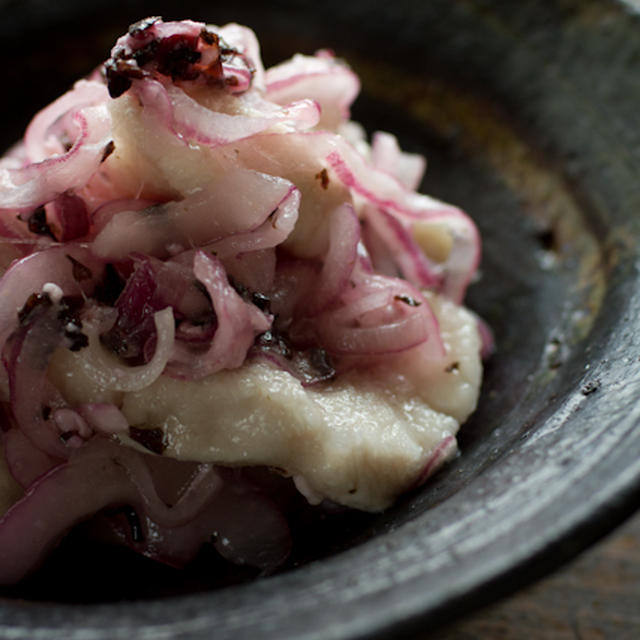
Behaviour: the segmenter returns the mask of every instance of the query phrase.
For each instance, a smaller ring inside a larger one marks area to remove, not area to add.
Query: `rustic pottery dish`
[[[193,571],[182,575],[71,536],[37,576],[0,594],[0,638],[215,638],[344,639],[409,636],[429,631],[548,572],[605,534],[637,507],[640,491],[640,326],[640,130],[637,125],[640,19],[627,4],[597,0],[505,3],[492,0],[399,1],[374,6],[366,2],[304,4],[291,0],[233,5],[199,2],[96,1],[92,3],[0,0],[0,49],[3,62],[1,149],[16,141],[31,115],[103,59],[116,36],[131,22],[153,13],[176,19],[189,17],[218,24],[235,21],[252,26],[263,43],[263,57],[270,64],[301,51],[330,47],[352,64],[364,82],[354,115],[366,125],[396,132],[403,147],[426,154],[430,164],[423,190],[464,207],[477,221],[484,238],[483,277],[470,291],[469,304],[493,326],[498,349],[488,364],[480,407],[460,435],[461,455],[427,484],[379,516],[339,513],[320,522],[300,520],[293,558],[283,572],[265,578]]]

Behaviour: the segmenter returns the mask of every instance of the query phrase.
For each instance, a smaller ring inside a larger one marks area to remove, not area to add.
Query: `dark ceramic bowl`
[[[553,569],[610,530],[637,507],[640,484],[640,328],[640,131],[637,116],[639,102],[640,22],[627,5],[595,0],[534,1],[458,0],[299,3],[289,0],[253,3],[99,1],[91,3],[0,0],[0,45],[3,81],[1,146],[15,141],[31,114],[104,58],[113,39],[131,22],[150,13],[172,18],[192,17],[220,24],[233,20],[252,26],[261,38],[267,63],[327,46],[348,59],[363,78],[364,90],[354,115],[368,127],[395,131],[406,148],[427,153],[430,168],[422,189],[465,208],[476,218],[484,236],[483,278],[470,292],[469,302],[494,328],[499,349],[487,366],[483,395],[477,413],[461,432],[461,455],[426,486],[379,516],[341,515],[300,529],[292,566],[278,575],[246,582],[242,576],[176,573],[72,539],[56,553],[34,580],[4,592],[0,600],[0,639],[210,638],[343,639],[422,634]]]

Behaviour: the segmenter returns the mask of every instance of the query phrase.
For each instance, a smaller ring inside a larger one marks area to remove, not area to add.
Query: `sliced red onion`
[[[47,214],[47,219],[50,220],[57,240],[61,242],[67,242],[79,239],[84,237],[88,234],[90,227],[90,222],[89,215],[86,204],[82,198],[69,192],[65,192],[59,196],[45,207]]]
[[[271,214],[278,211],[281,206],[287,211],[286,219],[277,223],[283,227],[277,233],[285,233],[294,214],[293,208],[298,201],[297,191],[289,181],[255,171],[239,168],[231,168],[213,176],[206,188],[179,202],[171,202],[140,211],[124,211],[113,216],[97,236],[92,247],[97,255],[114,260],[122,259],[134,252],[160,257],[166,257],[172,254],[171,248],[181,244],[183,249],[203,246],[219,239],[236,234],[254,231],[266,222]]]
[[[360,239],[360,225],[351,205],[345,203],[330,213],[329,228],[329,249],[324,259],[318,282],[306,311],[307,315],[314,315],[324,310],[337,299],[344,290],[355,265],[357,256],[357,246]]]
[[[93,106],[74,113],[73,122],[78,131],[77,138],[68,152],[53,156],[19,169],[0,169],[0,187],[3,192],[0,209],[26,210],[35,208],[54,199],[60,194],[84,186],[99,167],[106,147],[111,138],[110,119],[106,105]]]
[[[153,560],[170,566],[177,569],[183,569],[195,560],[204,545],[210,542],[218,517],[211,518],[208,509],[205,509],[186,525],[171,528],[158,526],[147,516],[144,520],[145,533],[136,540],[134,535],[127,531],[122,534],[123,541],[135,551]]]
[[[289,236],[297,222],[300,202],[300,191],[292,186],[280,202],[269,214],[264,222],[252,230],[229,235],[206,246],[206,250],[212,252],[223,260],[228,257],[275,247],[283,242]]]
[[[223,266],[218,259],[201,251],[197,251],[194,260],[194,274],[205,287],[212,301],[218,324],[216,332],[207,351],[195,358],[193,352],[185,345],[176,342],[171,360],[169,372],[173,375],[193,379],[200,379],[223,369],[232,369],[241,366],[256,336],[269,328],[272,320],[254,305],[246,302],[242,298],[229,283]]]
[[[169,507],[158,497],[143,457],[132,450],[101,440],[94,440],[90,445],[77,450],[68,461],[55,467],[30,486],[22,499],[12,506],[0,520],[0,584],[13,584],[33,570],[65,533],[75,525],[108,506],[129,505],[165,526],[180,526],[193,518],[219,487],[219,479],[211,469],[203,472],[176,505]]]
[[[452,237],[452,247],[449,255],[443,266],[444,276],[443,293],[456,303],[461,304],[468,286],[475,274],[481,258],[481,243],[479,233],[474,223],[467,217],[447,217],[443,222],[448,229]],[[441,219],[435,216],[432,221],[436,223]]]
[[[23,488],[27,488],[38,478],[60,463],[61,459],[49,455],[35,445],[20,429],[13,427],[2,434],[2,444],[7,465],[12,476]]]
[[[155,341],[155,325],[153,317],[154,313],[169,306],[158,294],[157,278],[148,259],[142,258],[134,263],[134,269],[115,303],[114,308],[117,313],[116,321],[110,329],[101,335],[101,342],[129,364],[141,364],[149,361],[145,356],[146,345],[151,341]],[[149,357],[153,355],[152,351]]]
[[[210,300],[198,285],[192,266],[173,260],[164,262],[150,257],[135,255],[134,260],[134,269],[115,304],[118,315],[112,327],[101,336],[101,341],[130,364],[146,363],[153,354],[156,340],[153,313],[170,305],[179,323],[174,338],[191,343],[205,343],[210,341],[218,325]]]
[[[232,23],[219,28],[215,28],[225,44],[236,50],[247,68],[252,70],[253,78],[252,86],[262,92],[265,88],[265,71],[262,62],[259,43],[254,32],[250,29],[242,25]]]
[[[121,391],[138,391],[152,384],[163,372],[173,350],[175,328],[173,313],[169,306],[161,311],[154,313],[154,322],[157,334],[156,348],[152,358],[148,363],[138,366],[124,366],[112,355],[106,352],[100,341],[100,322],[87,320],[84,324],[89,343],[84,353],[86,365],[85,369],[86,375],[103,389]]]
[[[236,95],[241,95],[249,90],[251,87],[253,75],[250,68],[245,67],[246,63],[240,62],[239,64],[229,63],[222,65],[226,85],[230,93]]]
[[[85,107],[98,105],[106,102],[108,98],[107,88],[103,83],[89,80],[81,80],[76,82],[73,88],[39,112],[33,119],[26,130],[24,138],[25,152],[30,162],[41,162],[50,156],[64,153],[64,146],[58,138],[49,135],[50,128],[63,116]]]
[[[68,244],[62,247],[55,247],[33,253],[13,264],[0,279],[0,298],[2,302],[0,309],[0,344],[2,344],[17,325],[17,314],[31,294],[40,292],[46,283],[55,283],[62,291],[64,295],[74,296],[78,295],[89,296],[104,273],[104,264],[95,258],[90,251],[77,245]]]
[[[134,82],[134,89],[140,100],[147,110],[149,114],[155,114],[164,124],[171,131],[182,140],[213,147],[225,145],[250,137],[280,123],[284,123],[303,129],[314,127],[319,119],[319,107],[311,100],[302,100],[277,109],[270,103],[260,103],[255,106],[256,98],[251,98],[247,105],[236,114],[230,114],[212,110],[202,105],[179,88],[174,86],[167,86],[157,81],[148,79]],[[257,115],[241,115],[252,111]]]
[[[240,282],[251,291],[261,293],[270,294],[274,285],[276,266],[276,253],[274,248],[269,248],[240,253],[227,257],[217,254],[223,263],[226,271],[236,282]]]
[[[289,555],[291,547],[291,536],[287,522],[283,514],[270,497],[242,478],[240,474],[223,472],[225,479],[206,506],[186,525],[171,528],[157,525],[147,517],[147,538],[137,544],[130,542],[133,548],[147,556],[175,567],[183,567],[194,560],[203,544],[212,543],[220,555],[230,562],[259,569],[265,573],[271,572],[283,563]]]
[[[399,180],[384,171],[377,170],[363,155],[358,153],[353,146],[340,139],[334,141],[333,145],[319,136],[316,144],[323,145],[327,152],[326,160],[342,182],[368,201],[380,208],[416,219],[430,219],[435,216],[469,219],[466,215],[458,208],[425,195],[408,190]]]
[[[383,171],[376,170],[370,163],[349,144],[343,141],[336,140],[333,151],[327,146],[328,153],[326,160],[341,181],[355,192],[371,203],[382,209],[393,211],[412,217],[421,218],[445,211],[450,215],[459,216],[465,215],[458,209],[424,195],[409,191],[394,177]]]
[[[321,324],[317,330],[320,342],[330,353],[342,355],[374,355],[395,353],[409,349],[426,341],[429,336],[429,326],[423,317],[417,314],[410,314],[396,321],[375,327],[342,327],[339,333],[335,332],[326,324]]]
[[[417,289],[405,281],[377,275],[370,276],[360,272],[354,280],[354,285],[343,298],[343,304],[318,316],[314,321],[313,328],[319,340],[320,345],[333,354],[370,356],[397,353],[424,343],[430,345],[429,350],[433,358],[441,356],[444,352],[437,321],[428,302]]]
[[[270,310],[274,314],[278,327],[282,330],[288,329],[293,318],[303,313],[306,301],[313,297],[313,292],[322,266],[313,261],[301,260],[282,260],[277,265],[273,290],[270,300]]]
[[[396,273],[400,274],[410,282],[419,287],[434,289],[439,289],[442,283],[442,277],[438,272],[437,266],[430,261],[413,238],[409,230],[395,217],[386,211],[372,206],[366,206],[363,210],[364,221],[369,224],[379,240],[389,251],[388,257],[396,267]],[[380,245],[374,241],[372,248]],[[383,253],[383,268],[386,257]],[[375,249],[371,254],[377,257],[375,253]],[[367,237],[371,240],[371,234]],[[378,264],[374,262],[377,268]]]
[[[393,270],[393,264],[402,261],[402,269],[416,284],[436,289],[456,301],[460,301],[479,261],[479,236],[474,224],[461,210],[426,196],[412,192],[391,174],[377,169],[346,140],[326,132],[287,133],[292,145],[303,145],[325,161],[330,170],[327,174],[329,180],[338,180],[351,190],[359,217],[367,218],[366,211],[383,212],[374,214],[377,227],[365,232],[365,238],[371,244],[371,233],[375,233],[375,244],[369,246],[375,262],[382,265],[388,275],[398,275],[398,269]],[[452,236],[452,251],[444,263],[436,264],[425,255],[416,239],[414,229],[421,224],[442,224]],[[267,137],[261,137],[263,147],[269,148]],[[244,147],[240,155],[250,153]]]
[[[149,258],[145,258],[149,263],[155,276],[157,286],[156,295],[162,306],[172,306],[175,315],[180,315],[195,321],[208,320],[212,315],[211,303],[198,285],[192,266],[192,258],[188,266],[175,260],[162,261]],[[136,261],[141,259],[136,256]]]
[[[373,135],[371,149],[371,160],[374,167],[389,174],[399,180],[402,185],[411,190],[418,189],[426,168],[426,161],[422,155],[403,152],[400,148],[396,137],[390,133],[378,131]]]
[[[392,176],[382,171],[372,170],[355,150],[345,143],[328,154],[327,161],[343,183],[374,206],[368,210],[382,212],[386,219],[385,226],[394,228],[381,234],[400,247],[404,244],[415,247],[415,242],[410,234],[404,233],[400,229],[411,230],[416,224],[429,223],[444,223],[453,236],[453,248],[445,263],[440,266],[442,282],[439,288],[449,297],[458,303],[462,300],[465,290],[477,267],[480,257],[480,244],[478,231],[474,224],[461,210],[424,195],[408,191]],[[415,272],[411,279],[425,286],[434,286],[424,283],[423,275],[431,276],[426,269],[429,261],[422,262],[422,267],[415,271],[419,264],[418,255],[410,250],[405,260],[405,269]],[[392,249],[393,254],[398,260],[403,252]],[[378,225],[382,224],[378,218],[373,219]]]
[[[12,584],[17,582],[29,572],[35,569],[62,537],[74,526],[106,506],[128,502],[131,497],[130,487],[122,484],[123,470],[112,465],[99,465],[90,470],[76,464],[62,464],[55,468],[29,488],[24,497],[11,507],[0,520],[0,584]]]
[[[99,232],[93,243],[93,249],[96,254],[107,260],[114,261],[123,260],[132,253],[138,253],[161,257],[166,257],[172,254],[169,249],[176,236],[176,228],[169,216],[167,210],[173,203],[165,205],[153,205],[147,208],[140,209],[136,208],[121,210],[111,216],[106,224]]]
[[[353,292],[351,296],[344,295],[343,304],[330,312],[332,319],[342,325],[361,325],[361,318],[380,309],[386,310],[392,303],[395,297],[409,296],[407,287],[400,281],[392,288],[387,281],[379,276],[371,278],[372,282],[367,282],[366,286],[360,286],[357,294]],[[421,297],[415,301],[420,302]]]
[[[190,523],[218,491],[221,484],[220,476],[212,464],[199,464],[189,479],[187,486],[171,487],[175,499],[169,506],[159,494],[157,484],[158,480],[154,478],[153,469],[155,456],[142,455],[128,447],[119,446],[109,443],[109,457],[113,458],[126,469],[127,478],[135,488],[139,496],[138,503],[153,522],[162,527],[174,528]]]
[[[363,274],[373,274],[374,272],[373,266],[370,255],[362,239],[357,246],[357,257],[356,266],[359,272]],[[361,235],[362,233],[362,225],[361,223]]]
[[[373,225],[366,219],[362,221],[361,229],[362,245],[366,253],[367,259],[370,266],[369,272],[373,273],[373,271],[386,276],[397,277],[401,275],[400,269],[392,247],[393,243],[387,242],[385,237],[380,235]]]
[[[55,302],[45,293],[34,299],[32,307],[21,320],[19,327],[4,344],[3,359],[8,375],[11,409],[17,425],[34,444],[51,457],[65,458],[68,454],[68,448],[60,437],[60,433],[54,421],[47,419],[45,411],[45,395],[47,391],[47,370],[50,358],[56,348],[63,343],[66,319],[61,315],[61,306]]]
[[[310,98],[319,102],[322,112],[321,127],[334,130],[340,122],[348,120],[350,106],[360,90],[360,83],[358,78],[346,65],[327,55],[307,56],[298,53],[291,60],[270,68],[266,73],[267,98],[279,104],[285,104],[306,98]]]

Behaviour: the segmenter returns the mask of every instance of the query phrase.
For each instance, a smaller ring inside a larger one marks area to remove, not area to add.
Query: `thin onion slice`
[[[444,350],[437,321],[429,303],[420,291],[407,282],[400,279],[368,274],[358,267],[352,279],[353,286],[347,289],[342,299],[342,304],[314,318],[312,327],[323,348],[333,354],[348,356],[376,356],[401,352],[423,343],[429,345],[429,352],[433,358],[442,357]]]
[[[284,104],[304,98],[312,98],[320,104],[322,115],[320,125],[327,129],[336,129],[339,123],[348,119],[350,106],[360,90],[359,78],[344,64],[325,52],[312,56],[298,54],[288,61],[267,70],[266,77],[267,98],[279,104]]]
[[[413,238],[409,230],[404,226],[400,220],[385,210],[371,206],[363,207],[364,220],[369,223],[389,252],[391,258],[396,267],[408,281],[419,287],[437,289],[442,285],[442,279],[441,270],[429,260]]]
[[[299,197],[297,189],[287,180],[244,168],[234,167],[219,175],[213,175],[205,188],[181,200],[159,204],[143,210],[124,210],[112,216],[98,234],[93,244],[93,252],[106,259],[122,260],[132,253],[142,253],[165,259],[173,254],[194,247],[202,247],[221,239],[232,244],[234,234],[248,234],[242,241],[252,243],[261,233],[251,234],[262,226],[273,221],[271,214],[276,214],[281,206],[286,214],[282,221],[277,221],[276,240],[287,232],[295,218]]]
[[[14,426],[7,431],[2,433],[2,442],[4,454],[8,468],[12,476],[21,487],[27,488],[38,478],[46,473],[61,462],[60,458],[50,456],[32,442],[23,431]]]
[[[172,507],[167,506],[158,496],[143,457],[135,452],[99,438],[85,448],[79,449],[68,461],[56,466],[30,486],[23,497],[0,518],[0,584],[13,584],[35,568],[65,533],[78,523],[89,518],[105,507],[127,505],[139,510],[164,526],[180,526],[192,519],[211,498],[220,485],[219,478],[211,466],[203,469],[185,495]]]
[[[417,314],[410,314],[396,321],[379,326],[369,327],[342,327],[339,333],[332,331],[327,324],[321,324],[317,331],[321,343],[329,352],[340,355],[374,355],[395,353],[409,349],[426,341],[429,336],[429,327],[424,318]]]
[[[222,264],[217,258],[198,250],[194,258],[194,272],[199,281],[205,286],[212,302],[218,323],[216,332],[207,351],[194,358],[194,352],[184,344],[176,343],[171,360],[169,371],[171,375],[193,379],[200,379],[223,369],[233,369],[241,366],[256,336],[268,329],[272,319],[252,304],[245,302],[228,282],[226,273]]]
[[[105,104],[92,107],[74,113],[73,120],[78,131],[77,138],[68,152],[48,157],[40,162],[31,164],[19,169],[0,169],[0,188],[2,192],[0,210],[24,210],[33,209],[52,200],[66,191],[83,187],[97,170],[101,162],[106,148],[111,139],[110,118]]]
[[[237,474],[223,470],[222,483],[205,507],[199,511],[193,520],[183,526],[173,527],[158,526],[148,518],[147,523],[148,536],[142,543],[130,545],[147,556],[175,567],[182,567],[195,559],[202,545],[211,542],[220,555],[231,563],[255,568],[266,574],[280,566],[289,555],[291,548],[291,536],[288,524],[283,514],[271,498]]]
[[[34,306],[27,318],[22,320],[18,328],[5,343],[2,354],[4,365],[7,371],[12,412],[17,425],[35,446],[52,457],[64,458],[69,454],[66,445],[60,438],[60,433],[53,420],[48,420],[45,414],[45,398],[50,388],[47,379],[47,369],[50,358],[56,348],[62,344],[64,327],[60,314],[60,306],[44,295]]]
[[[60,141],[49,136],[49,129],[60,119],[64,116],[87,106],[94,106],[105,102],[108,97],[107,89],[104,84],[93,80],[81,80],[76,82],[73,88],[39,112],[33,119],[26,130],[24,138],[25,152],[30,162],[39,162],[54,154],[63,153],[64,150]]]
[[[330,213],[329,228],[329,249],[324,259],[317,286],[313,293],[313,298],[309,299],[305,315],[313,316],[322,311],[336,301],[345,288],[355,265],[357,257],[357,248],[360,238],[360,225],[351,205],[343,204]]]
[[[395,136],[386,132],[378,131],[373,135],[371,151],[371,160],[374,167],[379,170],[387,172],[398,180],[408,189],[414,190],[418,188],[426,168],[426,162],[423,155],[408,153],[402,151]]]
[[[156,348],[153,356],[149,362],[143,365],[127,367],[123,365],[113,356],[107,353],[100,342],[99,333],[99,322],[93,323],[89,321],[85,322],[89,343],[83,355],[85,364],[84,371],[89,378],[103,389],[119,391],[138,391],[152,384],[163,372],[173,350],[175,330],[172,308],[168,307],[154,314],[154,322],[157,333]]]
[[[104,264],[93,256],[89,250],[78,245],[68,244],[63,246],[49,248],[45,250],[35,252],[13,264],[0,279],[0,298],[3,302],[0,306],[0,344],[4,342],[17,325],[17,314],[31,294],[40,292],[45,284],[52,283],[58,286],[64,295],[77,296],[89,296],[104,273]]]
[[[206,245],[203,249],[214,254],[223,260],[228,257],[236,256],[240,254],[272,248],[284,242],[293,230],[298,218],[300,202],[300,193],[298,189],[292,186],[282,199],[263,222],[255,228],[248,231],[231,234],[221,239]]]
[[[166,127],[182,140],[213,147],[221,146],[256,135],[280,123],[301,129],[307,129],[317,125],[320,113],[317,104],[310,100],[301,100],[279,108],[270,103],[261,104],[262,109],[253,109],[253,103],[248,104],[244,111],[254,110],[256,115],[233,114],[214,111],[199,103],[178,87],[165,85],[158,81],[147,79],[134,82],[133,88],[143,105],[160,119]]]

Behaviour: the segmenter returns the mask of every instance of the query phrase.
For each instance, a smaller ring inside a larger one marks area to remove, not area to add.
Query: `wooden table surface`
[[[640,640],[640,512],[602,541],[553,575],[505,600],[484,609],[436,633],[428,635],[429,640],[547,640]]]

